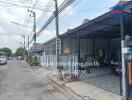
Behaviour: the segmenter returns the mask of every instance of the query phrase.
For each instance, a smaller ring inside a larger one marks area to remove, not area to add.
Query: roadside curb
[[[89,97],[84,97],[80,95],[75,92],[70,88],[65,85],[66,84],[63,80],[61,84],[61,81],[60,84],[58,79],[58,82],[54,80],[54,79],[49,76],[48,77],[49,81],[50,80],[65,90],[69,93],[72,93],[79,97],[83,100],[94,100],[96,99],[92,99]],[[62,83],[63,83],[63,84],[62,85]]]
[[[72,88],[69,86],[68,85],[72,82],[67,83],[63,81],[63,82],[60,80],[56,78],[58,77],[52,76],[48,76],[48,80],[49,79],[56,84],[65,90],[70,93],[72,93],[81,98],[83,99],[81,100],[102,100],[100,99],[104,97],[100,97],[102,95],[103,96],[102,94],[104,94],[104,90],[100,96],[99,94],[98,96],[99,96],[99,99],[94,97],[94,94],[98,93],[100,90],[98,92],[94,93],[92,93],[92,95],[89,91],[88,94],[89,92],[91,95],[82,95],[78,92],[76,92],[75,86],[76,88],[76,83],[72,83],[75,84],[74,88]],[[123,98],[123,97],[119,99],[120,98],[116,96],[112,99],[107,99],[109,100],[127,100]],[[108,97],[106,96],[110,97],[108,96],[110,95],[112,94],[107,94],[109,95],[106,95],[105,99],[106,98]],[[86,91],[84,91],[84,94],[86,93]],[[81,82],[80,80],[79,84]],[[84,88],[83,86],[82,88]],[[90,91],[92,90],[88,90]],[[81,90],[80,91],[81,93]]]
[[[49,79],[53,82],[57,84],[59,86],[65,89],[63,86],[64,84],[65,86],[65,82],[62,81],[62,84],[60,81],[60,84],[58,80],[58,82],[56,81],[52,78],[50,77],[52,76],[47,76],[48,78]]]
[[[101,98],[104,98],[104,97],[101,97],[101,95],[103,96],[104,95],[106,99],[109,98],[109,95],[111,95],[111,93],[110,94],[108,94],[106,96],[104,94],[105,91],[99,89],[99,91],[93,93],[90,92],[89,91],[92,91],[93,92],[93,90],[91,90],[91,89],[95,89],[95,90],[97,89],[98,90],[98,88],[97,87],[95,87],[92,85],[92,88],[90,84],[90,88],[89,85],[85,85],[86,83],[84,84],[81,83],[83,86],[78,87],[77,85],[80,84],[80,82],[82,82],[82,81],[78,81],[76,82],[76,81],[75,82],[66,82],[59,79],[56,75],[53,74],[53,75],[52,74],[47,74],[47,78],[50,80],[61,88],[68,92],[68,93],[76,95],[77,97],[81,98],[81,100],[102,100]],[[113,98],[113,99],[108,99],[108,100],[126,100],[122,98],[122,99],[117,99],[117,95],[116,98]],[[99,98],[97,98],[95,97],[97,93],[99,93],[99,91],[103,91],[101,94],[98,95]],[[84,88],[84,90],[81,92],[82,88]],[[88,92],[86,89],[90,89]],[[88,88],[87,87],[85,88],[85,86],[88,86],[89,88]],[[82,93],[85,93],[82,95]],[[87,93],[89,93],[88,95]],[[105,100],[105,99],[102,99]],[[81,88],[79,89],[79,88]],[[77,87],[76,86],[77,86]],[[95,88],[96,88],[96,89]]]

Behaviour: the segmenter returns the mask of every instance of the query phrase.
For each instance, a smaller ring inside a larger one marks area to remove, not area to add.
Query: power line
[[[14,3],[7,2],[3,1],[0,1],[0,3],[3,3],[7,5],[0,5],[0,6],[5,7],[9,7],[22,8],[33,8],[31,7],[22,5]],[[55,5],[46,4],[45,5],[41,5],[44,6],[53,6]],[[33,9],[44,10],[40,8],[39,7],[39,6],[36,8]],[[40,6],[40,7],[41,7],[41,6]]]
[[[24,25],[27,26],[28,26],[29,20],[28,16],[29,18],[28,13],[27,11],[27,13]],[[32,2],[32,0],[31,0],[29,5],[28,10],[31,6]],[[24,33],[24,35],[27,29],[25,26]]]
[[[25,22],[25,26],[28,26],[30,18],[30,16],[28,16],[28,10],[27,13],[27,19],[26,17],[27,21],[26,19],[27,22]],[[35,5],[33,5],[31,10],[33,10],[36,5],[38,1],[39,0],[36,0],[34,4]],[[30,5],[28,9],[31,7],[32,1],[33,0],[31,0]],[[25,33],[27,29],[26,27],[24,34],[25,34]],[[30,12],[30,14],[31,14],[31,13]]]
[[[32,7],[30,14],[30,16],[33,10],[37,4],[39,0],[36,0],[33,6]],[[28,21],[26,26],[28,26],[29,21],[30,17],[29,15]],[[28,47],[29,45],[31,43],[28,43]],[[28,12],[29,12],[29,11],[28,10]],[[35,14],[35,13],[34,12],[34,14]],[[33,36],[34,38],[34,35]],[[28,37],[29,37],[29,36],[28,35]],[[27,47],[27,46],[26,45],[26,47]]]
[[[53,14],[45,23],[42,27],[37,33],[37,36],[39,36],[42,31],[44,31],[53,20],[55,18],[54,13]],[[71,4],[76,0],[70,0],[66,1],[66,0],[59,6],[58,13],[60,13]],[[33,40],[33,37],[30,41],[30,44]]]
[[[82,0],[79,0],[72,8],[72,9],[78,5]],[[68,13],[69,12],[71,11],[68,11],[65,15],[64,14],[62,18],[66,16]]]
[[[79,12],[84,13],[83,16],[87,14],[88,11],[90,13],[92,11],[97,12],[101,12],[105,9],[108,9],[108,11],[110,7],[104,7],[100,8],[98,7],[97,9],[97,7],[100,3],[100,0],[97,2],[96,1],[96,5],[95,2],[92,6],[91,4],[91,7],[90,7],[85,10],[81,9],[76,9],[78,10],[74,9],[73,11],[77,13],[77,12],[81,13]],[[67,21],[71,23],[66,26],[70,26],[72,22],[70,21],[74,18],[74,20],[78,18],[75,18],[76,15],[77,17],[77,14],[73,14],[75,15],[71,15],[74,16],[74,17],[71,17],[71,16],[67,18]],[[64,15],[63,17],[66,17],[66,14],[67,14],[73,10],[70,11]],[[95,8],[94,4],[95,5],[97,6]],[[72,9],[74,8],[73,6]],[[76,6],[76,5],[75,4],[75,6]],[[80,17],[80,14],[79,15]],[[70,19],[70,20],[69,21],[69,19]]]
[[[64,1],[59,7],[58,13],[60,13],[68,6],[76,0],[67,0],[69,1]],[[38,36],[42,31],[46,29],[48,25],[52,22],[55,17],[54,14],[47,20],[47,21],[43,26],[37,33]]]
[[[41,15],[37,21],[37,25],[40,21],[40,20],[43,16],[44,15],[48,14],[44,12],[46,11],[47,12],[51,11],[49,12],[53,12],[54,11],[50,10],[51,8],[52,7],[47,5],[43,10],[42,14]],[[49,0],[47,4],[51,3],[51,0]],[[53,3],[53,0],[52,1]]]

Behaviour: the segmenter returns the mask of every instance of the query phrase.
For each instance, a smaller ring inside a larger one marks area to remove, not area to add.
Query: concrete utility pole
[[[28,58],[29,56],[29,35],[28,37]]]
[[[28,10],[28,12],[31,12],[30,16],[34,18],[34,24],[33,29],[34,37],[33,35],[34,39],[34,52],[36,55],[36,13],[31,10],[32,11]]]
[[[54,0],[55,2],[55,10],[54,14],[55,16],[56,30],[56,69],[58,67],[59,59],[59,44],[60,46],[59,41],[60,43],[59,38],[59,23],[58,10],[58,0]]]
[[[23,56],[25,56],[25,35],[21,35],[24,40],[22,41],[24,41],[23,44],[24,42],[23,47],[24,49]]]
[[[21,35],[22,39],[23,37],[23,41],[24,45],[23,43],[23,48],[25,48],[25,35]]]
[[[58,39],[59,35],[59,23],[58,10],[58,0],[54,0],[55,2],[55,12],[54,12],[56,23],[56,36]]]

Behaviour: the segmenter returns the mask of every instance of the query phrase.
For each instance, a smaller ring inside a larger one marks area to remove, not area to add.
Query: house
[[[71,71],[73,75],[79,74],[79,79],[80,79],[96,86],[110,91],[118,94],[123,95],[122,90],[122,77],[120,73],[121,73],[121,26],[122,22],[121,17],[117,17],[113,16],[112,15],[111,11],[108,12],[92,20],[89,20],[81,25],[75,28],[68,31],[60,36],[61,42],[60,58],[60,62],[63,66],[65,70]],[[58,68],[54,67],[56,60],[56,56],[55,52],[56,48],[56,38],[54,38],[43,44],[45,45],[44,49],[43,60],[47,66],[45,67],[52,69],[56,69]],[[124,35],[127,36],[127,35],[132,36],[132,27],[131,29],[132,23],[130,23],[132,19],[132,14],[129,14],[130,10],[131,7],[132,9],[132,1],[128,1],[130,2],[124,2],[120,5],[123,5],[125,9],[128,13],[124,13],[124,17],[125,27],[124,25],[125,30]],[[87,69],[83,68],[83,66],[77,64],[83,62],[88,62]],[[81,69],[81,73],[79,73],[80,71]],[[50,64],[51,62],[52,66]]]
[[[43,44],[39,43],[34,44],[36,43],[34,43],[32,47],[30,49],[30,51],[29,51],[32,56],[35,52],[39,55],[42,55],[43,49],[44,48]]]

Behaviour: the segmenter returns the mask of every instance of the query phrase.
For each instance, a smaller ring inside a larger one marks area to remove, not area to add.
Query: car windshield
[[[0,56],[0,58],[6,58],[4,56]]]

